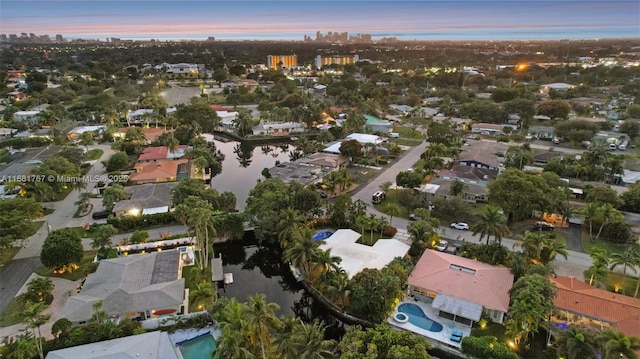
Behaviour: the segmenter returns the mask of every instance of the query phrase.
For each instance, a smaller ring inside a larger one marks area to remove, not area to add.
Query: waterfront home
[[[167,160],[155,162],[137,163],[134,167],[136,171],[130,174],[129,181],[136,184],[166,182],[170,182],[190,177],[190,173],[188,161],[187,159],[179,159],[177,160]]]
[[[304,128],[303,124],[296,122],[274,123],[265,122],[253,128],[252,131],[254,135],[271,136],[287,136],[294,133],[304,132],[305,128]]]
[[[171,208],[171,191],[177,186],[177,182],[168,182],[164,183],[148,184],[133,186],[128,186],[124,188],[129,195],[129,199],[124,200],[117,202],[113,209],[113,213],[118,217],[129,215],[143,215],[169,212]]]

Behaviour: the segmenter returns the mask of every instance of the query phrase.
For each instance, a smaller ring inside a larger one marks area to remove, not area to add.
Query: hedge
[[[0,141],[0,148],[6,148],[11,147],[16,149],[34,147],[41,147],[48,146],[52,142],[50,139],[38,137],[33,137],[31,138],[13,138]]]
[[[176,222],[176,219],[173,213],[167,212],[168,213],[163,213],[135,216],[128,216],[117,218],[111,217],[107,219],[107,223],[112,225],[120,231],[128,231],[151,227],[151,226],[172,224]]]
[[[508,359],[519,359],[518,355],[509,349],[505,343],[499,342],[497,338],[493,336],[471,337],[472,336],[463,338],[461,345],[463,352],[477,358]]]

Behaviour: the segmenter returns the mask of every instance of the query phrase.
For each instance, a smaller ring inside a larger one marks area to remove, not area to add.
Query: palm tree
[[[546,236],[542,243],[542,247],[540,253],[540,260],[542,264],[547,264],[554,260],[557,255],[560,255],[566,259],[568,258],[568,250],[566,242],[563,240],[559,240],[554,237]]]
[[[457,179],[453,179],[450,183],[450,187],[449,191],[452,196],[457,197],[467,188],[467,185],[462,181],[456,178]]]
[[[211,282],[205,282],[203,283],[196,283],[195,289],[192,289],[189,295],[190,306],[193,308],[194,307],[200,310],[207,309],[205,308],[210,307],[206,304],[212,303],[217,295],[216,291],[215,291]]]
[[[556,344],[558,347],[558,354],[562,357],[569,359],[596,359],[595,338],[588,332],[572,326],[568,329],[561,332],[556,338]]]
[[[335,340],[328,340],[324,338],[325,329],[323,323],[314,322],[309,324],[301,322],[295,333],[293,333],[294,344],[298,349],[299,359],[326,359],[334,357],[332,349],[335,347]]]
[[[214,213],[212,205],[208,202],[196,196],[189,196],[184,202],[176,207],[174,212],[177,218],[191,231],[195,234],[199,249],[199,266],[201,270],[208,265],[209,255],[209,241],[210,235],[215,235],[215,230],[213,217]]]
[[[304,216],[301,216],[298,211],[290,207],[280,212],[280,221],[276,224],[276,230],[278,239],[282,248],[286,248],[288,244],[291,240],[294,233],[299,231],[305,224],[305,220]]]
[[[589,253],[593,263],[591,267],[587,270],[590,277],[589,284],[593,286],[594,279],[596,282],[604,280],[608,274],[609,261],[609,257],[606,248],[600,247],[592,247]]]
[[[35,303],[42,303],[46,302],[49,297],[50,300],[54,287],[53,283],[50,278],[41,277],[37,277],[29,282],[28,287],[27,293],[30,299]]]
[[[254,359],[255,355],[248,350],[243,335],[239,335],[239,333],[228,325],[224,325],[221,331],[221,335],[216,342],[215,358],[222,359]]]
[[[33,334],[40,359],[44,359],[42,337],[40,328],[50,320],[51,314],[45,315],[40,314],[46,307],[44,303],[28,303],[27,307],[23,313],[24,318],[28,328],[32,329]]]
[[[605,329],[598,339],[605,359],[621,359],[625,358],[630,359],[638,359],[637,351],[640,350],[640,338],[636,337],[628,337],[623,333],[611,330],[612,329]]]
[[[598,204],[594,202],[589,202],[586,207],[582,208],[581,213],[585,216],[585,220],[589,222],[589,230],[590,240],[593,241],[593,223],[599,216],[600,212]]]
[[[490,236],[494,236],[494,241],[501,243],[502,237],[507,234],[508,234],[509,230],[506,223],[507,222],[506,218],[500,209],[491,205],[487,205],[480,216],[480,220],[472,226],[473,234],[474,235],[480,234],[480,242],[486,235],[487,239],[487,244],[489,244]]]
[[[531,262],[536,263],[540,261],[541,254],[544,243],[546,238],[544,233],[526,231],[523,236],[519,236],[518,240],[514,243],[513,247],[514,249],[518,247],[522,248],[523,253],[527,256]]]
[[[390,202],[385,205],[383,211],[389,215],[389,225],[392,225],[392,221],[394,216],[397,216],[401,214],[402,210],[400,206],[396,203]]]
[[[270,335],[270,331],[276,328],[279,323],[275,313],[280,307],[275,303],[267,303],[265,294],[255,294],[254,296],[250,297],[248,302],[249,336],[250,344],[254,347],[259,347],[262,354],[262,359],[267,359],[272,343]]]
[[[619,266],[623,266],[623,270],[622,291],[624,294],[625,283],[627,271],[627,268],[631,268],[634,273],[638,272],[635,267],[640,261],[640,254],[638,250],[637,246],[628,246],[623,253],[614,253],[611,255],[610,268],[612,270]]]
[[[295,235],[293,240],[286,249],[284,253],[284,259],[288,262],[297,267],[299,267],[305,277],[309,275],[312,267],[311,264],[315,262],[318,255],[318,248],[320,244],[320,241],[314,241],[311,237],[311,233],[307,230],[302,230]]]
[[[623,217],[621,213],[617,210],[609,203],[604,203],[599,209],[599,217],[602,221],[601,225],[598,232],[596,236],[596,240],[599,239],[601,233],[605,225],[609,223],[622,221],[624,217]]]
[[[562,203],[557,209],[558,213],[563,216],[562,217],[562,223],[568,225],[569,221],[569,219],[575,216],[576,212],[575,208],[573,207],[568,203]]]

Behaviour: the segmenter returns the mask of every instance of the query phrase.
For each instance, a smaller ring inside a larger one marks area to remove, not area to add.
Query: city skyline
[[[619,38],[640,37],[640,8],[637,1],[526,1],[522,0],[500,1],[356,1],[337,2],[297,1],[183,1],[9,1],[0,2],[0,33],[10,34],[31,33],[52,35],[61,34],[70,38],[104,38],[176,40],[180,39],[203,40],[211,36],[221,40],[303,40],[304,35],[315,36],[316,31],[329,32],[369,33],[375,40],[385,37],[395,37],[399,40],[541,40],[568,39]]]

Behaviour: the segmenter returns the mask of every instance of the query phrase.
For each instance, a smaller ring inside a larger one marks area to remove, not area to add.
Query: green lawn
[[[363,245],[373,246],[377,241],[378,240],[382,238],[379,231],[374,231],[372,236],[371,231],[365,230],[364,232],[364,236],[363,236],[355,243],[365,244]]]
[[[13,298],[2,314],[0,316],[0,327],[5,327],[21,323],[23,319],[22,314],[25,308],[18,300],[17,298]]]
[[[506,328],[505,326],[500,324],[489,322],[485,328],[476,327],[472,328],[471,336],[477,337],[488,336],[492,336],[496,337],[499,341],[503,342],[507,340],[507,338],[505,334]]]
[[[3,270],[4,266],[12,260],[14,256],[18,253],[21,248],[22,247],[9,247],[7,248],[3,248],[0,252],[0,272]]]
[[[403,126],[394,126],[393,131],[394,133],[398,133],[400,137],[400,138],[411,139],[419,139],[421,140],[425,138],[425,137],[421,132],[412,130],[411,128]]]
[[[88,228],[90,229],[85,231],[82,227],[70,227],[68,228],[78,235],[82,238],[94,238],[94,237],[97,233],[97,231],[100,226],[94,226]]]
[[[101,149],[92,149],[85,153],[85,160],[87,161],[96,160],[100,158],[103,154],[105,152]]]
[[[582,225],[581,237],[582,241],[582,245],[586,253],[589,253],[592,247],[596,246],[605,248],[610,255],[614,253],[622,253],[627,247],[624,245],[613,243],[599,239],[591,242],[589,234],[589,228],[588,224]],[[593,231],[595,236],[597,232],[597,227]]]
[[[31,222],[29,228],[25,230],[25,237],[27,238],[35,234],[41,228],[45,221],[41,220],[42,221],[35,221]]]
[[[409,214],[410,214],[408,210],[402,205],[398,202],[396,194],[398,190],[390,189],[387,193],[386,198],[379,204],[372,205],[379,211],[388,215],[388,214],[385,210],[386,206],[391,203],[396,204],[401,208],[401,212],[399,216],[394,216],[397,217],[408,219]]]
[[[622,284],[623,279],[623,275],[617,272],[609,271],[608,275],[604,282],[606,286],[606,290],[613,292],[615,287]],[[630,275],[627,275],[625,280],[624,291],[620,290],[619,293],[624,294],[628,296],[633,297],[638,282],[638,278]],[[588,277],[585,273],[585,278],[589,279]],[[640,290],[639,292],[639,298],[640,296]],[[605,289],[604,287],[600,289]]]
[[[37,275],[48,277],[55,277],[75,281],[85,278],[89,274],[95,271],[97,267],[97,263],[92,263],[96,255],[97,251],[92,250],[84,252],[83,256],[78,265],[79,268],[73,272],[69,273],[58,274],[54,274],[50,268],[45,267],[41,267],[35,271]]]

